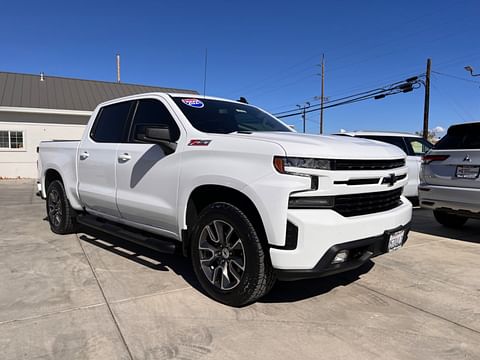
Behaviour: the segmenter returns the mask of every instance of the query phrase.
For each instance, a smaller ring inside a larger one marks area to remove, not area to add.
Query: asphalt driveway
[[[400,251],[377,258],[356,272],[341,276],[290,283],[278,283],[269,295],[256,304],[240,309],[230,308],[212,301],[199,290],[188,260],[175,256],[164,255],[94,232],[65,236],[53,235],[45,218],[45,203],[34,195],[34,183],[27,181],[2,181],[0,185],[0,359],[330,359],[480,359],[480,221],[471,221],[461,230],[446,230],[434,221],[429,211],[416,210],[409,242]]]

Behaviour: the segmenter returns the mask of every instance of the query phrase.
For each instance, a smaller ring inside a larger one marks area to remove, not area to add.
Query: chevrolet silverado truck
[[[75,233],[79,225],[95,228],[164,251],[178,251],[191,258],[195,274],[206,293],[217,301],[233,306],[242,306],[253,302],[267,293],[277,280],[293,280],[325,276],[357,268],[375,256],[398,249],[406,241],[412,213],[412,205],[401,193],[408,179],[405,155],[398,147],[365,139],[300,134],[263,110],[245,103],[210,97],[159,93],[148,93],[104,102],[95,109],[80,141],[63,141],[42,142],[39,147],[39,179],[51,229],[56,234]]]

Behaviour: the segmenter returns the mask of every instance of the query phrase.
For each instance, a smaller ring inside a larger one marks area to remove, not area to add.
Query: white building
[[[75,140],[80,139],[84,128],[93,110],[99,103],[115,98],[134,94],[157,91],[164,92],[177,92],[197,94],[196,91],[127,84],[121,83],[97,81],[39,75],[0,72],[0,178],[37,178],[37,147],[42,140]]]

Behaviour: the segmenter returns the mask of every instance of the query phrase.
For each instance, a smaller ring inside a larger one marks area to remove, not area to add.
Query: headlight
[[[284,174],[288,173],[285,169],[285,167],[305,168],[310,169],[331,170],[332,166],[332,161],[327,159],[308,158],[294,157],[283,157],[275,156],[273,162],[275,169],[279,172]]]

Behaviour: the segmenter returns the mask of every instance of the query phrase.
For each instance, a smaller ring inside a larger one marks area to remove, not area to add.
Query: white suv
[[[396,132],[362,131],[357,131],[353,132],[348,132],[337,134],[338,135],[357,137],[385,142],[396,146],[403,150],[407,155],[408,177],[408,182],[404,189],[403,195],[414,200],[418,197],[419,175],[422,157],[426,152],[432,148],[432,144],[420,136],[408,133]]]
[[[426,208],[433,209],[435,217],[438,222],[448,227],[460,227],[470,218],[480,218],[480,122],[450,126],[446,135],[424,157],[421,175],[421,182],[419,189],[420,205]]]

